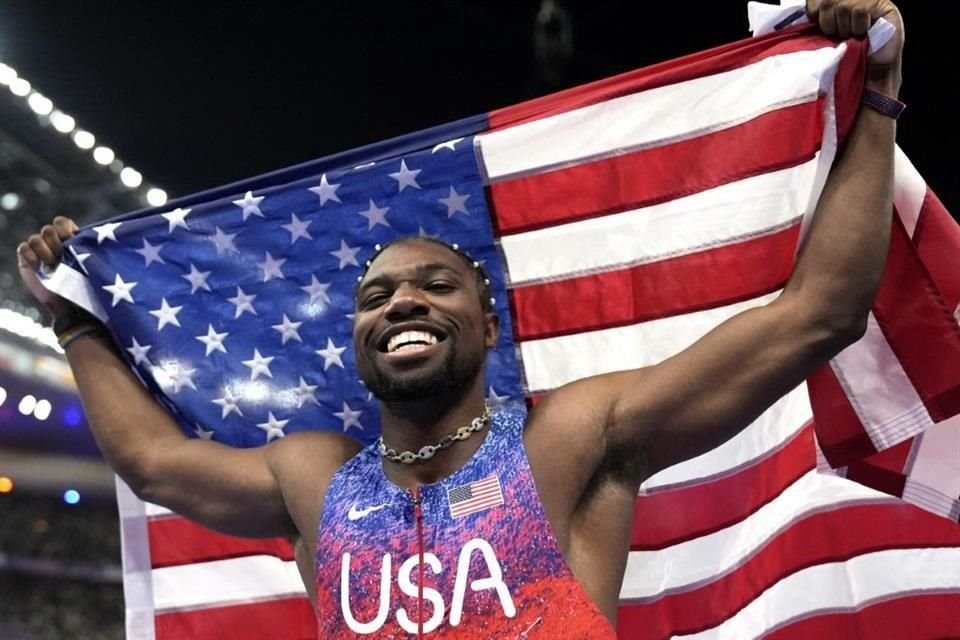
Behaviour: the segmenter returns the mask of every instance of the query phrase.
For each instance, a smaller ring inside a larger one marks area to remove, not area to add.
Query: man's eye
[[[435,291],[439,292],[452,291],[455,287],[451,283],[443,281],[435,281],[428,284],[425,288],[430,291]]]
[[[387,299],[387,295],[382,293],[369,295],[364,301],[363,306],[366,308],[376,306],[383,303]]]

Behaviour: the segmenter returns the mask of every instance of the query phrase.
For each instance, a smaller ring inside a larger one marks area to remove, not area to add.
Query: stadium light
[[[0,208],[9,211],[17,209],[21,203],[21,197],[16,192],[7,192],[0,199]]]
[[[76,125],[75,119],[59,110],[55,110],[50,116],[51,123],[55,129],[61,133],[67,134],[71,132],[75,129]]]
[[[41,421],[46,421],[50,416],[52,409],[51,403],[47,399],[42,399],[37,402],[33,412],[35,418]]]
[[[23,397],[20,402],[18,408],[19,412],[24,415],[30,415],[34,410],[36,408],[37,402],[36,398],[32,395],[28,394]]]
[[[22,78],[16,78],[9,84],[10,91],[15,95],[19,97],[25,97],[30,94],[32,88],[29,82]]]
[[[91,149],[95,145],[96,139],[90,132],[81,129],[77,129],[73,134],[73,140],[77,147],[86,150]]]
[[[120,175],[121,182],[126,186],[131,189],[139,187],[143,183],[143,178],[141,173],[131,167],[126,167],[121,170]]]
[[[52,329],[41,324],[32,318],[16,311],[10,309],[0,308],[0,329],[34,341],[50,348],[59,353],[63,352]]]
[[[156,187],[149,189],[146,195],[147,202],[152,206],[163,206],[167,201],[167,193],[163,190]]]
[[[64,492],[63,497],[64,502],[68,504],[73,505],[78,504],[80,500],[80,494],[77,490],[73,489],[69,489]]]
[[[102,146],[97,146],[93,153],[94,160],[100,165],[107,166],[113,162],[115,158],[115,152],[108,147]]]
[[[6,400],[8,395],[6,390],[4,387],[0,386],[0,406],[2,406]]]
[[[0,63],[0,85],[9,86],[18,76],[17,72],[11,67],[3,63]]]
[[[11,493],[14,487],[13,481],[10,477],[6,476],[0,476],[0,494],[4,494]]]

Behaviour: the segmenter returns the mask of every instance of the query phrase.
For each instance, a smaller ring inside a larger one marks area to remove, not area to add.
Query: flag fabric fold
[[[488,360],[488,401],[494,406],[521,406],[566,383],[595,374],[649,365],[672,355],[739,311],[774,300],[789,276],[795,253],[832,164],[856,115],[864,69],[865,43],[831,41],[796,27],[703,52],[465,120],[212,190],[84,229],[70,243],[64,264],[44,282],[108,322],[123,357],[190,436],[255,447],[304,429],[334,429],[370,443],[378,433],[376,406],[354,369],[351,341],[352,290],[375,245],[401,235],[437,235],[485,263],[505,334]],[[960,495],[960,230],[902,153],[897,160],[896,215],[888,265],[866,335],[730,442],[648,479],[639,495],[617,626],[623,638],[872,637],[960,635],[954,611],[960,601],[958,502]],[[214,534],[160,507],[142,504],[120,483],[129,638],[266,638],[250,621],[271,620],[269,638],[312,638],[314,631],[289,544],[283,541],[247,541]]]

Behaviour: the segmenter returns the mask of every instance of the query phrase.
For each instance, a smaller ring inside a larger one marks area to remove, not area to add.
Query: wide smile
[[[432,355],[446,339],[447,335],[440,330],[430,326],[420,325],[418,326],[407,326],[391,328],[378,341],[377,350],[387,362],[398,363],[423,359]]]

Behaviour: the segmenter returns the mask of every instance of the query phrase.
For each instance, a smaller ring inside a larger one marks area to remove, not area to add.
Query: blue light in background
[[[80,502],[80,496],[79,492],[73,489],[69,489],[63,493],[63,500],[68,504],[74,505]]]
[[[80,425],[83,420],[83,414],[81,408],[74,406],[68,406],[63,413],[63,421],[65,425],[72,427]]]

